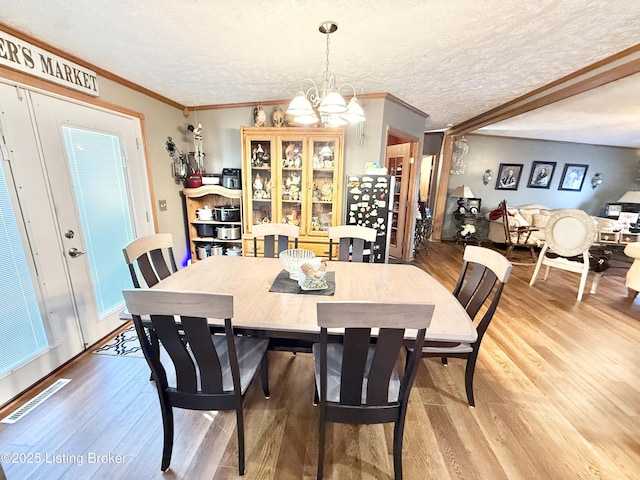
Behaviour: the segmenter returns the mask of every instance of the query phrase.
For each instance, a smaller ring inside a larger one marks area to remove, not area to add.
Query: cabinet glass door
[[[306,220],[302,208],[304,191],[303,178],[303,170],[307,157],[304,142],[299,139],[281,139],[280,151],[281,181],[280,197],[279,202],[280,222],[286,224],[301,226]]]
[[[310,185],[311,193],[311,223],[307,231],[311,234],[322,232],[327,232],[329,228],[333,223],[333,204],[336,190],[335,177],[335,152],[336,142],[332,140],[316,140],[314,139],[312,143],[312,172],[311,179],[312,185]]]
[[[272,206],[275,176],[272,173],[273,158],[271,144],[270,140],[251,139],[249,142],[249,150],[251,154],[251,204],[252,208],[244,214],[250,215],[249,224],[254,225],[274,221],[274,210]]]

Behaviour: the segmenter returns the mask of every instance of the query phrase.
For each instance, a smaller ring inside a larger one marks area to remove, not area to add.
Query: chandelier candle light
[[[357,99],[355,87],[348,83],[337,86],[335,76],[329,71],[329,35],[338,30],[338,25],[332,21],[325,21],[319,25],[319,31],[326,35],[326,63],[320,87],[310,78],[306,78],[301,81],[299,91],[291,102],[285,114],[293,116],[293,122],[302,125],[314,125],[319,122],[324,126],[341,126],[349,124],[358,125],[365,121],[364,112]],[[353,95],[347,105],[343,96],[339,93],[344,87],[353,91]],[[302,86],[306,83],[311,83],[310,87],[305,91]]]

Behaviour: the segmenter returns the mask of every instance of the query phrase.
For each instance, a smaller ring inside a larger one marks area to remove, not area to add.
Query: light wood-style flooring
[[[586,294],[582,302],[576,302],[578,275],[556,270],[533,288],[528,285],[533,267],[516,266],[482,347],[475,376],[476,409],[468,407],[463,386],[464,361],[451,359],[447,368],[434,359],[423,360],[411,395],[404,440],[403,461],[406,480],[488,479],[640,479],[640,298],[630,299],[621,277],[602,278],[597,295]],[[15,425],[0,424],[0,452],[40,455],[39,463],[3,464],[9,480],[42,479],[238,479],[235,415],[229,412],[176,411],[176,438],[171,469],[163,475],[159,470],[162,445],[162,428],[156,393],[144,359],[90,354],[84,355],[47,380],[45,387],[59,377],[74,380]],[[255,381],[245,401],[247,479],[315,479],[317,452],[317,411],[313,406],[312,358],[308,355],[272,351],[270,369],[271,399],[265,399]],[[392,479],[391,426],[335,426],[328,431],[326,474],[331,479]],[[416,263],[451,288],[460,270],[463,246],[449,243],[434,243],[430,256],[420,255]],[[91,464],[95,454],[113,456]]]

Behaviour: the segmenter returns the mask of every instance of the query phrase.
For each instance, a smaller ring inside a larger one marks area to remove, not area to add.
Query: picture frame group
[[[557,162],[533,161],[530,172],[527,184],[527,188],[550,189],[551,183],[556,170]],[[564,165],[561,179],[557,190],[570,191],[581,191],[585,180],[588,168],[587,164],[568,163]],[[501,163],[499,167],[495,188],[498,190],[517,190],[520,182],[524,167],[524,164],[509,163]]]

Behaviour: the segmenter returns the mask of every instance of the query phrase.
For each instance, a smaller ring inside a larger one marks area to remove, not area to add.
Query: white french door
[[[132,286],[122,254],[122,247],[137,236],[152,232],[151,207],[144,157],[140,147],[141,129],[137,119],[0,82],[3,184],[6,200],[2,214],[13,219],[15,227],[2,243],[8,243],[13,236],[22,248],[17,264],[24,263],[23,276],[30,278],[31,284],[22,283],[22,288],[35,298],[37,314],[29,316],[36,332],[39,323],[46,333],[45,345],[37,342],[25,342],[23,362],[14,366],[15,359],[5,360],[9,366],[4,369],[0,353],[0,405],[119,326],[118,317],[123,308],[121,290]],[[0,331],[11,332],[18,324],[16,313],[26,309],[20,305],[11,311],[1,304]],[[27,352],[29,343],[34,343],[32,351]]]

